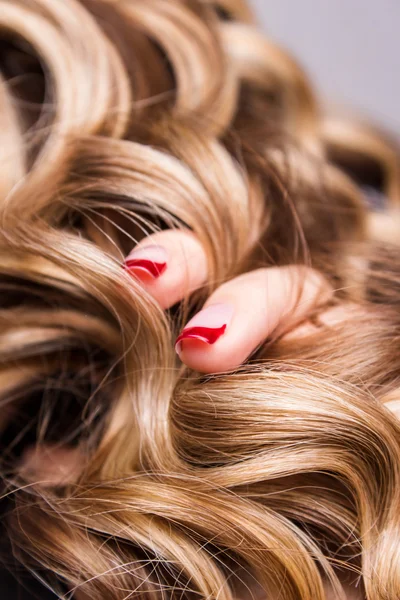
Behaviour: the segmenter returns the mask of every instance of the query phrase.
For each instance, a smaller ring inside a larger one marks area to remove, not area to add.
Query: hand
[[[201,311],[188,322],[176,341],[176,350],[184,364],[195,370],[206,373],[214,373],[233,369],[245,361],[271,334],[300,337],[314,331],[315,326],[306,320],[312,309],[329,301],[332,295],[332,289],[320,274],[309,268],[298,266],[262,268],[239,276],[222,285],[212,293]],[[136,246],[126,259],[125,267],[158,302],[163,309],[169,308],[200,287],[207,281],[207,260],[204,250],[194,234],[180,230],[168,230],[149,236]],[[78,448],[59,447],[45,444],[34,448],[28,448],[22,457],[20,474],[30,481],[40,481],[42,486],[60,484],[75,480],[78,476],[83,458]],[[344,317],[336,308],[325,313],[327,322],[340,320]]]
[[[177,339],[175,347],[183,363],[195,370],[206,373],[212,373],[234,369],[242,363],[274,332],[284,333],[306,318],[310,310],[327,302],[332,297],[332,290],[322,275],[310,268],[299,266],[262,268],[239,276],[220,286],[208,299],[202,310],[189,321]],[[167,309],[204,284],[207,279],[207,258],[201,245],[192,232],[179,230],[169,230],[150,235],[134,248],[125,261],[125,267],[159,303],[162,308]]]

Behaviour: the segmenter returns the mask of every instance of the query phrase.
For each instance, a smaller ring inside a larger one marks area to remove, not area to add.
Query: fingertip
[[[200,340],[186,340],[180,344],[179,352],[177,351],[180,361],[189,368],[200,373],[208,374],[229,371],[239,366],[240,362],[236,362],[229,356],[219,353],[217,349]]]
[[[203,247],[192,232],[185,230],[167,230],[151,235],[139,244],[127,257],[124,264],[124,268],[141,283],[146,290],[150,293],[163,309],[169,308],[187,296],[203,284],[207,276],[207,260]]]
[[[163,246],[156,244],[147,244],[146,246],[134,248],[126,258],[123,267],[127,272],[144,283],[152,283],[162,275],[166,271],[169,258],[167,250]]]

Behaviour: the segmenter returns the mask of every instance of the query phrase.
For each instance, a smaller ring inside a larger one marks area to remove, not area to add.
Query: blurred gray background
[[[356,113],[369,118],[400,135],[400,0],[250,0],[266,34],[293,53],[309,74],[321,97],[335,106],[355,109]]]

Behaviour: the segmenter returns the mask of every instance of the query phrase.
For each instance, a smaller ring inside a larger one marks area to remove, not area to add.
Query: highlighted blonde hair
[[[257,31],[246,3],[239,0],[0,0],[0,289],[1,432],[4,521],[14,556],[64,598],[119,600],[136,597],[165,598],[321,600],[329,594],[341,600],[356,592],[370,600],[397,600],[400,596],[400,428],[396,414],[400,400],[400,262],[389,241],[396,242],[400,193],[400,162],[396,146],[370,128],[328,119],[322,113],[305,75],[294,61]],[[238,372],[204,377],[180,367],[171,343],[180,326],[217,285],[252,267],[304,263],[322,269],[338,291],[331,310],[343,310],[341,319],[319,323],[304,335],[270,340]],[[210,283],[166,315],[120,266],[135,243],[156,229],[190,227],[207,250]],[[368,211],[362,186],[376,189],[388,202],[383,211]],[[48,454],[63,472],[40,472]]]

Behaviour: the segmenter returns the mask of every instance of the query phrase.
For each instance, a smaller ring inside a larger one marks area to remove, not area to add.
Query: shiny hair
[[[400,280],[399,243],[400,159],[395,143],[369,126],[325,117],[304,73],[290,56],[258,32],[246,3],[240,0],[0,0],[0,289],[1,433],[4,521],[13,556],[64,598],[121,600],[131,598],[280,598],[287,600],[321,600],[331,593],[339,600],[357,592],[371,600],[397,600],[400,596],[400,426],[396,416],[400,405]],[[172,342],[182,324],[220,283],[257,266],[306,264],[322,270],[337,291],[329,309],[312,315],[302,335],[273,336],[237,372],[203,376],[180,366]],[[207,251],[210,278],[206,285],[167,313],[120,267],[126,255],[145,235],[164,228],[190,228]]]

